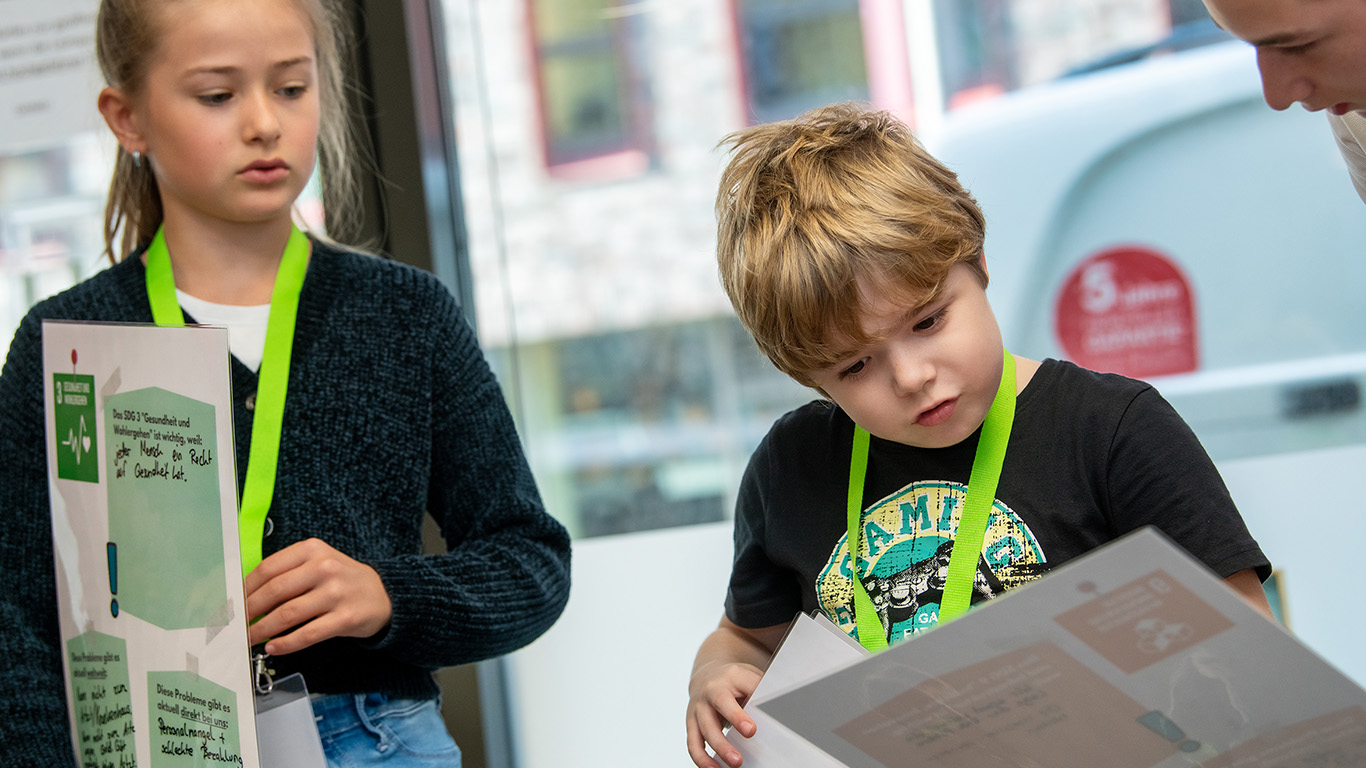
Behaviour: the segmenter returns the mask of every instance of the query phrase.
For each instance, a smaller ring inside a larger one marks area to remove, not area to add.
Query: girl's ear
[[[146,142],[139,127],[132,100],[124,91],[111,87],[103,88],[98,97],[98,108],[111,131],[125,151],[131,154],[135,151],[145,154],[147,149]]]

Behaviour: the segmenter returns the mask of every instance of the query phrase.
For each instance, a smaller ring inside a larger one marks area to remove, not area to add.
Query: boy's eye
[[[866,366],[866,360],[862,359],[839,372],[839,376],[841,379],[858,374],[863,371]]]
[[[231,98],[231,94],[227,92],[215,92],[217,93],[202,94],[198,97],[199,101],[207,105],[214,105],[223,104]]]
[[[928,331],[936,327],[941,323],[948,308],[944,308],[923,319],[914,325],[913,329],[918,332]]]

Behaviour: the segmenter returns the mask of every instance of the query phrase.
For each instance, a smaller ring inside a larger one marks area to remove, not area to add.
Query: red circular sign
[[[1198,368],[1194,303],[1188,279],[1174,263],[1157,251],[1137,245],[1105,249],[1079,263],[1064,282],[1055,306],[1055,332],[1067,356],[1077,364],[1090,369],[1141,378],[1189,372]]]

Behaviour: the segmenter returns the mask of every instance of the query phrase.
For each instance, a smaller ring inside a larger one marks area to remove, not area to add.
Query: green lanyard
[[[938,616],[938,624],[950,621],[968,610],[976,576],[977,565],[999,480],[1015,412],[1016,392],[1015,362],[1011,354],[1005,350],[1003,370],[997,393],[985,418],[971,471],[966,498],[956,533]],[[861,542],[864,481],[867,469],[870,434],[855,424],[850,470],[847,507],[848,545],[851,561],[855,617],[860,643],[870,651],[879,651],[887,646],[886,635],[869,596],[859,576],[857,553],[861,550]]]
[[[273,289],[253,421],[248,468],[239,513],[239,535],[243,575],[249,573],[262,560],[262,542],[275,482],[296,315],[310,252],[309,239],[294,226],[285,249]],[[160,327],[182,327],[184,319],[176,298],[173,274],[163,231],[159,228],[146,253],[146,283],[154,320]]]

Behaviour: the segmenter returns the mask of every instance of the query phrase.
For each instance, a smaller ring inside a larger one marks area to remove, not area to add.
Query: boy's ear
[[[97,105],[107,125],[125,151],[131,153],[135,151],[146,153],[146,142],[140,130],[132,99],[122,90],[107,86],[99,93]]]
[[[983,275],[985,275],[989,282],[989,273],[985,256],[985,251],[984,249],[981,255],[980,254],[979,261],[980,265]]]

